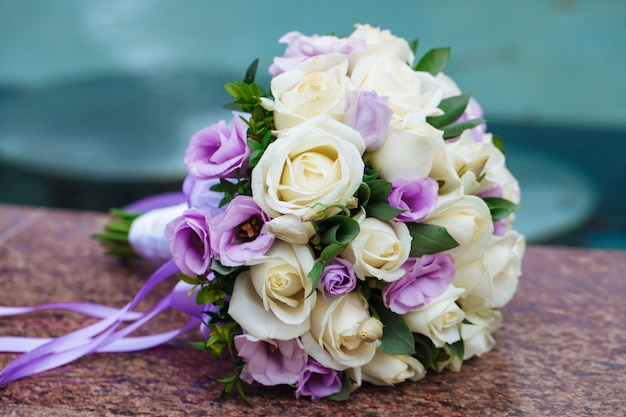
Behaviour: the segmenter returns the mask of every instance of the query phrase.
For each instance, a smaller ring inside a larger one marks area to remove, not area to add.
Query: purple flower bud
[[[199,275],[203,275],[208,271],[211,260],[211,256],[209,236],[209,215],[202,211],[194,208],[189,208],[183,212],[182,216],[178,217],[167,224],[165,232],[173,259],[176,264],[183,274],[193,277]]]
[[[345,259],[336,257],[326,263],[321,276],[320,284],[325,294],[334,295],[341,295],[352,291],[356,286],[356,281],[357,279],[351,263]]]
[[[354,90],[348,93],[346,99],[346,111],[343,122],[356,130],[360,133],[364,140],[367,150],[373,151],[381,147],[386,138],[393,111],[388,105],[388,98],[379,96],[375,91]]]
[[[269,69],[270,74],[274,77],[286,71],[290,70],[308,58],[333,52],[335,52],[347,55],[364,50],[366,46],[365,40],[357,38],[339,38],[335,36],[324,36],[314,35],[309,37],[295,30],[284,35],[278,42],[288,44],[283,57],[275,57],[273,63]]]
[[[431,211],[435,208],[437,202],[438,190],[438,184],[433,178],[425,177],[412,181],[399,180],[392,183],[392,189],[388,198],[388,203],[392,206],[401,209],[408,210],[396,216],[396,220],[406,222],[419,222],[426,218]]]
[[[210,233],[212,253],[225,266],[238,266],[243,265],[252,258],[266,253],[273,244],[275,237],[267,232],[266,222],[270,219],[257,204],[253,201],[252,197],[240,195],[235,197],[228,205],[223,213],[217,215],[210,221]]]
[[[341,391],[342,386],[341,375],[338,371],[324,367],[310,356],[306,367],[298,383],[297,381],[295,395],[297,399],[303,396],[309,396],[313,399],[318,399],[327,397],[335,394]]]
[[[398,314],[405,314],[409,311],[417,309],[429,303],[434,299],[445,292],[454,279],[455,271],[452,256],[446,253],[439,253],[432,255],[427,255],[417,258],[409,258],[402,267],[406,272],[403,277],[387,285],[382,292],[384,304],[392,311]]]
[[[228,176],[238,169],[246,169],[248,160],[251,152],[247,144],[247,124],[237,116],[233,118],[230,128],[223,120],[199,131],[193,135],[187,148],[184,159],[188,172],[195,178],[204,180]]]
[[[241,379],[248,383],[256,381],[266,386],[271,386],[283,384],[294,384],[298,382],[307,364],[307,354],[299,338],[287,340],[260,340],[249,334],[243,334],[234,337],[234,343],[239,355],[244,361],[244,366],[241,375]]]
[[[212,186],[219,183],[219,179],[201,180],[195,179],[192,175],[187,175],[183,183],[183,192],[187,197],[189,207],[193,207],[201,210],[212,216],[214,216],[224,211],[226,207],[219,207],[220,203],[223,197],[223,193],[209,190]]]

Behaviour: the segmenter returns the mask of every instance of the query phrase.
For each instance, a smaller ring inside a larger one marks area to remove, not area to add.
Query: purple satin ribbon
[[[187,196],[181,192],[171,192],[167,193],[163,193],[147,197],[134,202],[124,207],[124,210],[131,212],[145,212],[154,209],[177,205],[186,201],[187,201]]]
[[[146,312],[133,311],[137,306],[154,287],[176,273],[178,269],[173,261],[168,261],[153,274],[130,302],[122,308],[118,309],[91,303],[56,303],[30,307],[0,307],[0,316],[14,315],[53,309],[77,312],[102,319],[100,321],[60,337],[50,339],[46,338],[0,337],[0,352],[25,352],[0,371],[0,386],[7,383],[61,366],[92,353],[137,351],[162,344],[202,323],[203,307],[195,304],[195,296],[189,296],[190,286],[182,281],[171,291]],[[148,336],[126,337],[165,309],[172,308],[190,315],[188,321],[181,327],[171,331]],[[120,330],[117,330],[121,323],[132,322]]]

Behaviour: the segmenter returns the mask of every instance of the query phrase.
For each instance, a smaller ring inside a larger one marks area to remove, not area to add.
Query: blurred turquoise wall
[[[170,0],[0,0],[0,85],[31,85],[112,72],[128,71],[140,73],[189,71],[215,72],[239,77],[254,57],[260,57],[264,66],[270,65],[272,56],[282,53],[283,48],[275,41],[288,30],[299,30],[306,34],[335,32],[349,35],[355,22],[368,23],[390,29],[398,35],[411,39],[420,37],[422,53],[434,46],[451,46],[453,53],[447,72],[466,90],[474,92],[491,119],[626,128],[626,84],[623,80],[626,73],[626,0],[531,0],[519,2],[450,0],[442,2],[407,0],[366,1],[360,0],[317,0],[308,2],[277,0],[244,0],[224,2],[205,0],[174,1]]]

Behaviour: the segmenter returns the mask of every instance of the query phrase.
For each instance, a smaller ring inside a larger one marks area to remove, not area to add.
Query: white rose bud
[[[378,340],[382,337],[383,331],[383,325],[381,321],[373,317],[369,317],[362,322],[359,327],[358,332],[359,336],[363,341],[368,343],[372,343]]]
[[[287,214],[275,218],[267,223],[267,231],[279,239],[288,243],[295,244],[307,244],[316,231],[314,226],[311,222],[303,220],[294,215]]]

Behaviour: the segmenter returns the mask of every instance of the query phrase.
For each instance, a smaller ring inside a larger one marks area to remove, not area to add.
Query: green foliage
[[[495,135],[493,135],[492,140],[494,147],[495,147],[504,155],[505,155],[504,144],[504,142],[501,136]]]
[[[413,335],[402,317],[386,308],[380,296],[376,295],[372,295],[369,300],[370,306],[383,324],[383,335],[381,339],[381,343],[379,349],[390,354],[410,354],[414,349]]]
[[[448,344],[446,345],[449,349],[452,354],[456,357],[462,361],[464,357],[464,343],[463,339],[459,339],[458,341],[452,344]]]
[[[224,378],[218,379],[208,376],[207,377],[208,379],[225,384],[224,388],[221,394],[222,398],[227,395],[235,389],[239,395],[249,406],[251,405],[248,400],[243,388],[241,377],[241,373],[244,365],[243,361],[240,359],[236,361],[235,366],[236,372],[232,375]]]
[[[504,219],[508,217],[512,213],[517,210],[521,208],[521,206],[503,198],[493,197],[484,197],[483,200],[487,205],[490,211],[493,220],[496,221]]]
[[[414,355],[426,369],[431,369],[437,372],[440,372],[439,363],[444,362],[451,358],[444,348],[437,348],[427,336],[418,333],[414,334],[415,347],[415,351]]]
[[[426,120],[429,124],[436,128],[440,129],[452,123],[460,117],[467,107],[471,95],[467,93],[442,100],[439,105],[439,109],[445,113],[440,116],[435,116],[427,117]]]
[[[319,240],[321,249],[319,259],[309,273],[309,276],[312,281],[312,288],[307,297],[311,295],[315,290],[320,279],[325,265],[328,261],[335,257],[345,250],[347,246],[360,232],[360,227],[357,221],[350,217],[343,215],[336,215],[317,223]]]
[[[418,257],[427,254],[432,254],[445,251],[453,248],[459,245],[457,241],[448,233],[445,227],[424,223],[406,223],[412,238],[410,254],[411,257]]]
[[[342,386],[341,390],[337,393],[325,398],[334,401],[344,401],[348,400],[351,392],[351,382],[345,371],[342,375]]]
[[[406,210],[395,208],[386,202],[393,186],[390,182],[378,178],[378,172],[374,170],[366,170],[362,183],[357,191],[356,196],[360,205],[364,207],[366,212],[369,217],[373,217],[383,221],[389,221]]]
[[[450,47],[443,47],[441,48],[435,48],[428,51],[418,62],[415,66],[414,69],[418,71],[424,71],[429,73],[434,76],[441,72],[447,65],[449,61],[450,55]]]
[[[93,233],[91,237],[98,240],[103,248],[105,255],[126,259],[139,258],[128,241],[128,234],[134,220],[139,217],[142,213],[130,212],[118,208],[110,209],[109,214],[111,218],[104,228],[105,231]]]
[[[446,126],[442,129],[444,133],[443,136],[444,140],[455,138],[461,135],[465,130],[473,128],[480,125],[480,124],[485,123],[485,119],[480,118],[476,118],[451,124]]]
[[[252,194],[249,177],[240,177],[238,173],[237,178],[226,179],[224,178],[219,179],[220,182],[210,187],[210,191],[220,192],[224,194],[223,198],[220,202],[220,208],[226,205],[238,195],[246,195],[251,196]]]

